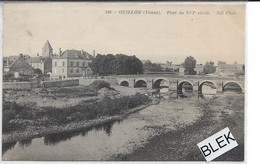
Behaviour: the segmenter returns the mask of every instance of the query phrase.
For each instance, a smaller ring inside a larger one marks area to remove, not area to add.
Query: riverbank
[[[3,144],[10,143],[18,141],[30,139],[38,137],[40,137],[51,134],[67,132],[80,130],[82,129],[89,128],[106,123],[115,121],[120,120],[129,115],[136,112],[146,108],[152,105],[155,105],[159,103],[159,99],[154,99],[153,101],[145,105],[142,105],[128,110],[114,116],[107,116],[92,120],[87,120],[78,122],[74,122],[64,125],[59,126],[39,127],[31,127],[26,129],[22,131],[14,131],[10,133],[3,133],[2,136],[2,142]]]
[[[175,130],[168,131],[155,136],[147,140],[147,142],[141,147],[136,148],[135,150],[130,153],[126,154],[120,154],[114,157],[109,160],[142,161],[202,161],[206,161],[196,145],[196,144],[228,126],[234,137],[238,143],[238,146],[217,158],[216,157],[215,161],[244,161],[244,94],[239,94],[235,95],[228,95],[220,96],[210,99],[205,99],[200,101],[197,105],[203,113],[201,117],[196,121],[192,124],[184,127],[180,127]]]
[[[128,114],[146,107],[150,104],[154,103],[148,96],[139,93],[122,95],[122,91],[118,91],[111,87],[110,84],[104,81],[98,80],[87,86],[68,87],[47,89],[41,88],[29,91],[4,90],[3,109],[3,130],[2,139],[3,143],[8,143],[41,136],[48,134],[64,132],[94,126],[116,120]]]

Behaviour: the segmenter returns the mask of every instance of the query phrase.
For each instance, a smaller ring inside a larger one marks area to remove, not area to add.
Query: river
[[[3,145],[3,160],[109,160],[118,155],[130,153],[147,142],[148,139],[165,132],[174,130],[178,127],[184,127],[193,123],[202,115],[202,112],[197,105],[199,101],[205,100],[196,96],[189,96],[191,97],[184,98],[164,99],[159,104],[148,107],[136,113],[132,114],[120,121],[105,124],[95,127],[75,132],[55,134],[29,140],[12,143]]]

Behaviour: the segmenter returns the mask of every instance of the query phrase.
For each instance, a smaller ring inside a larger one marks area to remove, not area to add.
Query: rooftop
[[[66,58],[71,59],[91,59],[94,57],[88,53],[87,52],[82,50],[80,51],[81,50],[77,50],[71,49],[73,50],[67,50],[63,52],[62,52],[60,56],[56,56],[56,55],[52,58],[63,58],[63,59],[65,58],[68,59]]]

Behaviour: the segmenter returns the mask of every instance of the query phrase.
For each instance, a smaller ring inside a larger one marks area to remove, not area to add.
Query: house
[[[14,75],[18,76],[17,75],[19,74],[19,76],[26,75],[32,75],[34,70],[33,67],[30,66],[25,60],[22,55],[22,54],[13,61],[10,62],[7,58],[4,68],[4,72]]]
[[[82,77],[80,76],[86,77],[86,76],[91,74],[92,76],[92,71],[90,67],[90,62],[91,64],[92,60],[94,57],[85,51],[83,50],[77,50],[71,49],[73,50],[67,50],[63,52],[62,53],[60,49],[59,55],[54,55],[52,59],[52,72],[51,77],[54,78],[61,78],[78,77]]]
[[[41,70],[43,74],[48,74],[46,73],[52,72],[52,58],[48,57],[44,57],[40,56],[38,57],[32,57],[28,60],[27,61],[34,69],[38,69],[37,68]]]
[[[32,57],[27,60],[26,61],[35,69],[39,69],[41,70],[43,74],[48,74],[46,73],[52,72],[52,58],[54,54],[53,55],[53,50],[51,45],[49,41],[47,40],[42,49],[42,53],[40,57],[38,53],[36,57]]]

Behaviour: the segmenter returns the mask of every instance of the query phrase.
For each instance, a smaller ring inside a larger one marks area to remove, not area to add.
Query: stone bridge
[[[188,84],[192,87],[194,91],[198,91],[201,92],[202,90],[202,86],[205,84],[215,85],[214,86],[218,92],[221,92],[225,90],[225,88],[228,84],[232,84],[238,86],[236,87],[240,87],[242,92],[244,93],[245,84],[244,83],[244,78],[239,78],[219,77],[218,77],[196,76],[185,76],[181,77],[116,77],[116,82],[117,84],[122,86],[137,87],[145,87],[153,89],[158,88],[160,88],[162,82],[164,86],[168,87],[173,90],[177,90],[177,91],[181,90],[184,84]]]

